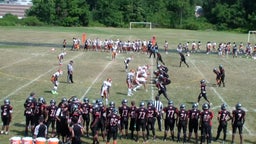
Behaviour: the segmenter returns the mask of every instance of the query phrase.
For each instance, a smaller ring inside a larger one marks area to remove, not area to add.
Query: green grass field
[[[207,79],[207,91],[209,100],[213,103],[212,108],[215,115],[213,121],[213,137],[215,137],[218,124],[216,116],[221,104],[225,102],[229,105],[229,110],[233,110],[236,103],[240,101],[247,113],[244,128],[244,143],[252,144],[256,142],[256,128],[255,124],[256,101],[254,101],[256,80],[255,77],[255,59],[239,57],[237,58],[227,57],[219,57],[215,54],[196,53],[186,58],[190,67],[179,67],[179,56],[175,50],[179,42],[183,43],[195,41],[201,41],[203,50],[207,41],[224,42],[236,42],[238,43],[247,41],[247,35],[227,32],[203,31],[174,30],[170,29],[140,29],[94,28],[74,28],[52,27],[0,27],[0,55],[1,59],[0,64],[0,102],[2,105],[5,98],[9,98],[14,108],[13,117],[9,135],[0,135],[0,144],[8,144],[11,137],[24,135],[25,121],[23,114],[24,109],[23,104],[30,92],[35,92],[38,97],[43,96],[49,102],[52,98],[59,102],[62,97],[68,98],[75,95],[79,98],[86,97],[90,98],[90,101],[100,98],[100,88],[102,83],[106,78],[111,77],[113,81],[111,89],[111,96],[110,100],[115,102],[117,107],[121,104],[121,100],[125,98],[129,101],[136,100],[137,106],[141,100],[150,100],[157,94],[157,90],[153,85],[148,84],[148,92],[142,89],[137,91],[133,97],[127,97],[126,75],[123,62],[124,58],[133,55],[134,59],[129,66],[131,68],[136,68],[141,65],[149,64],[152,72],[156,68],[155,59],[149,59],[147,54],[131,53],[124,53],[118,54],[115,61],[111,61],[111,54],[106,52],[96,52],[70,51],[68,46],[63,66],[64,74],[60,78],[59,95],[51,95],[52,84],[50,80],[51,75],[59,68],[57,57],[61,50],[63,39],[67,39],[69,47],[71,45],[73,37],[81,37],[84,32],[88,38],[131,40],[150,40],[152,36],[156,36],[157,41],[161,49],[163,49],[164,41],[168,41],[170,50],[169,54],[162,53],[163,59],[167,65],[172,82],[168,87],[168,95],[174,102],[175,106],[179,107],[182,103],[186,104],[187,109],[191,108],[191,104],[196,101],[200,90],[199,83],[201,79]],[[215,87],[215,76],[211,69],[218,66],[222,64],[226,72],[226,87]],[[66,66],[70,60],[74,60],[74,84],[66,84]],[[162,141],[163,136],[163,132],[157,131],[157,141],[150,140],[148,143],[168,143]],[[117,141],[122,144],[135,143],[134,141],[122,139]],[[229,122],[227,139],[230,144],[231,136],[231,126]],[[92,143],[92,139],[83,138],[83,143]],[[160,97],[165,106],[167,102],[164,97]],[[239,143],[239,136],[237,133],[236,138],[236,143]],[[202,98],[200,105],[204,103]],[[51,51],[52,47],[57,50]]]

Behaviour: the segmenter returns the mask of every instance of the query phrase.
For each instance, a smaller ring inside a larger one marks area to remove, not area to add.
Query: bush
[[[39,18],[35,17],[31,16],[32,17],[28,17],[21,20],[21,25],[32,26],[41,26],[45,24],[37,19]]]
[[[17,16],[10,14],[5,14],[1,20],[0,18],[0,25],[3,26],[16,26],[14,25],[18,24],[19,20]]]

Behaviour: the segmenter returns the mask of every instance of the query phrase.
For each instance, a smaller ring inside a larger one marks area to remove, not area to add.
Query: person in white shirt
[[[112,85],[112,79],[110,78],[106,79],[108,80],[103,81],[103,83],[101,87],[101,96],[103,100],[105,97],[105,101],[106,103],[104,104],[108,105],[108,100],[110,92],[110,88]]]

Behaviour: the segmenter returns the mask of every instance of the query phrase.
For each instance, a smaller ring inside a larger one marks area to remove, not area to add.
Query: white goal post
[[[135,24],[140,24],[149,25],[150,31],[152,28],[152,23],[150,22],[130,22],[130,28],[129,26],[130,30],[132,29],[132,25]]]
[[[256,31],[248,31],[248,38],[247,42],[251,42],[251,41],[253,37],[253,41],[256,41]]]

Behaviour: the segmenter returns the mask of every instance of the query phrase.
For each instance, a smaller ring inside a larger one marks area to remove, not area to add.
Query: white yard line
[[[10,67],[14,65],[28,60],[33,58],[34,57],[36,56],[32,56],[30,57],[29,57],[16,61],[13,63],[8,64],[4,66],[0,67],[0,70],[3,69]],[[43,54],[47,53],[48,52],[44,52]]]
[[[226,103],[229,107],[229,105],[224,99],[217,91],[214,87],[210,87],[213,91],[223,103]],[[203,78],[206,78],[204,75],[192,61],[190,60],[191,63],[196,69]],[[246,123],[244,126],[245,130],[250,134],[248,135],[253,135],[251,131],[252,130],[249,130],[247,126],[246,127]],[[205,80],[208,82],[206,79]]]
[[[112,61],[110,61],[105,67],[97,76],[92,83],[87,89],[83,95],[80,99],[81,100],[85,97],[92,87],[98,80],[105,71],[110,65]]]
[[[40,75],[34,79],[27,83],[21,86],[13,91],[9,94],[1,98],[0,101],[2,101],[7,98],[8,98],[13,95],[17,93],[17,92],[33,83],[39,79],[52,71],[56,69],[57,66],[56,66],[52,68],[46,72]],[[75,59],[83,54],[84,53],[81,53],[72,58],[73,59]],[[67,62],[70,60],[65,61]]]

